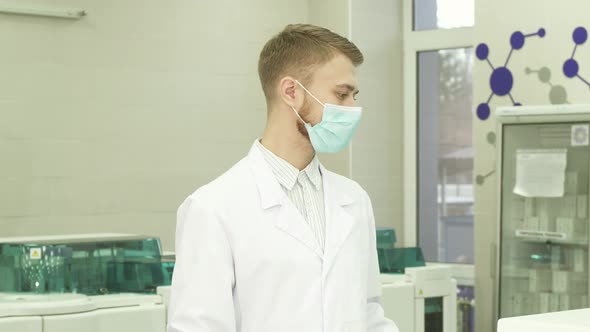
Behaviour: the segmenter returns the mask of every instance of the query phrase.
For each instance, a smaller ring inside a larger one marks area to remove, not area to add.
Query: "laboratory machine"
[[[386,317],[392,319],[401,331],[428,332],[457,332],[457,289],[456,282],[451,276],[451,269],[447,266],[425,266],[425,261],[420,248],[395,248],[396,235],[394,230],[389,228],[377,228],[377,242],[382,290],[382,303]]]
[[[173,258],[162,253],[159,238],[125,234],[86,234],[78,235],[12,238],[0,238],[0,331],[47,332],[80,332],[80,326],[84,326],[84,332],[161,332],[166,330],[166,307],[168,290],[159,288],[170,284],[173,267]]]
[[[159,238],[125,234],[86,234],[76,235],[12,238],[0,238],[0,331],[45,332],[67,332],[80,331],[80,325],[88,332],[163,332],[166,328],[166,311],[170,296],[170,286],[174,265],[174,254],[162,252]],[[395,230],[385,228],[377,230],[377,239],[381,281],[383,291],[382,302],[386,316],[394,320],[401,331],[430,332],[456,332],[456,282],[451,277],[449,268],[440,266],[426,266],[420,248],[395,248]]]

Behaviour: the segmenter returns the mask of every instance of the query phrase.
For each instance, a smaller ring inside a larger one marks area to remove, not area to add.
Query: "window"
[[[447,29],[462,27],[470,27],[474,25],[474,0],[415,0],[413,10],[413,30],[420,30]]]
[[[473,0],[415,0],[403,2],[404,60],[404,246],[420,246],[429,265],[443,264],[451,266],[451,273],[458,283],[458,310],[457,331],[473,331],[474,296],[473,237],[473,124],[472,85],[473,47]]]
[[[473,62],[473,48],[459,48],[418,52],[418,115],[418,235],[418,241],[427,261],[450,263],[473,263],[473,158],[472,135],[472,83],[471,74]]]

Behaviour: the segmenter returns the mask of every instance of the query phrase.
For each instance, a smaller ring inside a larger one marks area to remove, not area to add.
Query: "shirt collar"
[[[297,182],[299,174],[304,173],[308,178],[315,188],[316,190],[320,188],[321,184],[321,178],[320,165],[317,156],[315,156],[305,169],[300,172],[298,169],[285,160],[277,156],[261,144],[260,140],[256,140],[255,145],[262,151],[264,158],[271,168],[278,182],[289,191],[292,190]]]
[[[320,188],[321,186],[321,174],[319,162],[319,161],[316,155],[314,157],[310,163],[302,172],[304,172],[308,177],[314,186],[316,190]]]

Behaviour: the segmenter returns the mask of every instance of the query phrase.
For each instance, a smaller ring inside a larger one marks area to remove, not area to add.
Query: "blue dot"
[[[518,102],[516,102],[515,101],[514,106],[522,106],[522,103]]]
[[[476,51],[476,55],[479,60],[486,60],[489,54],[489,48],[486,43],[481,43],[477,46]]]
[[[510,43],[513,49],[520,49],[524,46],[525,38],[524,34],[522,32],[518,31],[512,34],[510,39]]]
[[[511,72],[505,67],[497,67],[493,72],[490,78],[490,85],[492,90],[496,95],[501,96],[507,95],[511,91],[513,84],[513,77]]]
[[[579,45],[583,44],[587,39],[588,35],[587,34],[587,30],[583,27],[579,27],[575,29],[573,33],[573,39],[576,44]]]
[[[539,37],[540,36],[542,39],[545,36],[546,32],[547,31],[543,28],[540,28],[537,33]]]
[[[488,104],[486,103],[482,103],[480,104],[479,104],[476,111],[477,115],[478,118],[483,121],[484,120],[488,119],[488,118],[490,114],[490,108]]]
[[[574,77],[578,74],[579,68],[579,66],[576,60],[572,59],[568,59],[564,64],[563,67],[563,71],[566,76],[570,78]]]

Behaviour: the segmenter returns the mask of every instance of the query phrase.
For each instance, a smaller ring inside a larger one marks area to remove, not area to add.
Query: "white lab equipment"
[[[426,266],[422,267],[405,268],[405,275],[397,274],[381,274],[380,278],[382,285],[382,303],[386,317],[395,321],[401,331],[426,332],[455,332],[457,327],[456,321],[457,317],[457,305],[456,282],[451,276],[450,267],[442,266]]]
[[[503,318],[498,321],[497,332],[588,332],[590,329],[590,309],[579,309],[574,310],[548,313],[507,318]]]
[[[415,330],[414,304],[414,291],[415,285],[410,282],[406,282],[406,276],[402,274],[380,274],[380,278],[382,285],[382,294],[381,301],[384,311],[386,317],[394,321],[398,327],[400,331],[407,331],[414,332]]]
[[[80,332],[82,325],[85,332],[164,332],[166,323],[165,308],[161,296],[144,294],[116,294],[89,296],[78,294],[39,294],[5,293],[0,295],[0,331],[39,332]]]
[[[167,261],[163,259],[159,239],[131,234],[79,234],[75,235],[0,238],[0,331],[47,332],[70,332],[83,330],[90,332],[165,332],[166,319],[165,296],[155,294],[158,286],[169,282],[171,271]]]
[[[167,309],[169,305],[171,286],[158,286],[156,294],[123,293],[100,295],[90,295],[70,293],[57,293],[6,292],[7,287],[25,287],[26,283],[17,281],[22,279],[35,284],[37,280],[55,287],[54,279],[64,277],[60,274],[47,274],[53,270],[60,270],[60,266],[69,262],[60,260],[60,265],[53,265],[46,271],[46,276],[33,278],[28,274],[17,275],[12,272],[11,264],[19,262],[31,262],[37,254],[40,261],[58,248],[69,247],[73,248],[72,258],[86,255],[74,254],[92,248],[96,254],[95,244],[116,243],[117,251],[123,256],[126,242],[133,241],[135,247],[142,243],[144,249],[133,253],[149,256],[160,248],[157,242],[136,235],[122,234],[84,234],[78,235],[0,239],[4,246],[4,261],[1,272],[4,277],[4,293],[0,293],[0,331],[45,332],[68,332],[79,331],[80,326],[85,326],[85,330],[91,332],[130,332],[135,331],[162,332],[166,330]],[[382,301],[386,316],[394,320],[402,331],[419,332],[455,332],[456,306],[455,282],[450,276],[449,267],[428,267],[405,268],[406,274],[384,274],[380,275],[383,292]],[[83,263],[93,267],[94,274],[87,276],[97,278],[100,274],[95,268],[96,264],[91,260]],[[162,257],[167,257],[173,262],[174,253],[162,253]],[[107,284],[116,284],[120,278]],[[86,287],[91,293],[95,288]],[[83,247],[75,243],[87,243]],[[155,263],[148,260],[150,267]],[[163,263],[163,268],[171,268]],[[101,285],[96,282],[88,285]],[[112,257],[111,253],[103,257]],[[63,282],[64,288],[69,282]],[[40,268],[34,271],[43,272]],[[10,251],[14,255],[6,255]],[[46,292],[52,288],[44,288]]]

